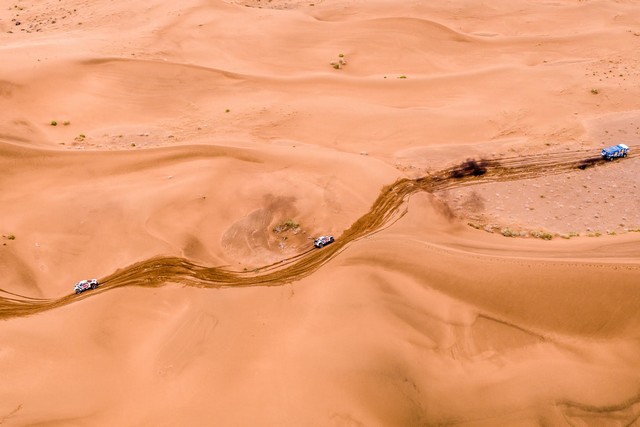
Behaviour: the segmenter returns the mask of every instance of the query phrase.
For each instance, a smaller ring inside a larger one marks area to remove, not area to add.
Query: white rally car
[[[87,280],[83,280],[77,283],[74,288],[76,294],[79,294],[87,290],[92,289],[96,289],[98,286],[98,280],[96,279],[91,279]]]
[[[333,236],[326,235],[328,236],[321,236],[314,240],[314,246],[317,248],[321,248],[326,245],[333,243],[335,241]]]

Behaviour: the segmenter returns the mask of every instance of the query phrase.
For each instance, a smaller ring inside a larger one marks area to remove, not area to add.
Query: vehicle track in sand
[[[384,187],[369,211],[357,220],[332,244],[320,250],[312,249],[294,256],[249,272],[237,271],[222,267],[209,267],[196,264],[186,259],[177,257],[155,257],[120,269],[110,275],[99,280],[100,288],[79,295],[73,294],[56,299],[43,299],[24,296],[0,289],[0,319],[27,316],[60,307],[117,288],[130,286],[149,287],[159,287],[170,283],[203,288],[216,288],[262,286],[276,286],[297,281],[310,275],[346,248],[351,243],[376,232],[389,225],[404,215],[400,208],[407,203],[408,196],[418,192],[433,192],[489,182],[519,180],[583,169],[608,162],[600,157],[584,157],[593,151],[585,149],[555,153],[503,158],[496,160],[471,160],[445,169],[431,175],[415,179],[403,178],[388,186]],[[636,150],[631,150],[630,158],[637,156]],[[639,149],[640,145],[631,148]]]

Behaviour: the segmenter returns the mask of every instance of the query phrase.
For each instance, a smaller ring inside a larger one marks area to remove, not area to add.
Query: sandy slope
[[[0,344],[0,424],[13,425],[568,425],[634,425],[640,415],[639,378],[640,188],[638,156],[582,170],[535,172],[519,180],[455,184],[442,191],[411,193],[393,222],[346,245],[305,278],[281,286],[207,289],[171,284],[159,288],[121,287],[70,300],[70,304],[26,317],[5,316],[8,298],[59,298],[69,294],[75,280],[104,276],[161,254],[247,273],[309,250],[313,236],[330,233],[338,237],[371,208],[382,188],[401,178],[429,175],[473,157],[535,165],[556,158],[577,160],[598,155],[601,147],[622,142],[640,149],[639,71],[640,12],[635,1],[456,1],[438,2],[250,0],[150,1],[18,0],[0,9],[0,241]],[[278,233],[273,229],[291,219],[299,228]],[[545,232],[551,241],[531,237]]]

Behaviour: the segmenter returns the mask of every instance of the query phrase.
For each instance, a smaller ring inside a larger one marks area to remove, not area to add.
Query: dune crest
[[[639,9],[634,1],[465,2],[302,0],[56,1],[21,0],[0,9],[0,412],[2,425],[234,425],[351,426],[634,425],[640,414],[639,391],[640,175]],[[631,146],[629,157],[609,162],[599,157],[601,148],[621,143]],[[75,295],[74,282],[98,278],[100,287]],[[333,235],[336,242],[317,250],[311,242],[320,235]]]

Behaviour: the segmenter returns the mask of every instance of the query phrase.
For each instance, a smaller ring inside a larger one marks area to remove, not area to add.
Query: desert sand
[[[640,9],[636,0],[480,1],[300,0],[147,0],[12,0],[0,9],[0,422],[3,426],[410,426],[445,425],[482,426],[637,426],[640,412]],[[631,146],[630,157],[609,162],[597,160],[603,147],[620,143]],[[457,173],[468,158],[486,162],[487,168],[477,175]],[[74,295],[73,283],[96,277],[100,288]],[[313,237],[334,234],[336,243],[313,250]]]

